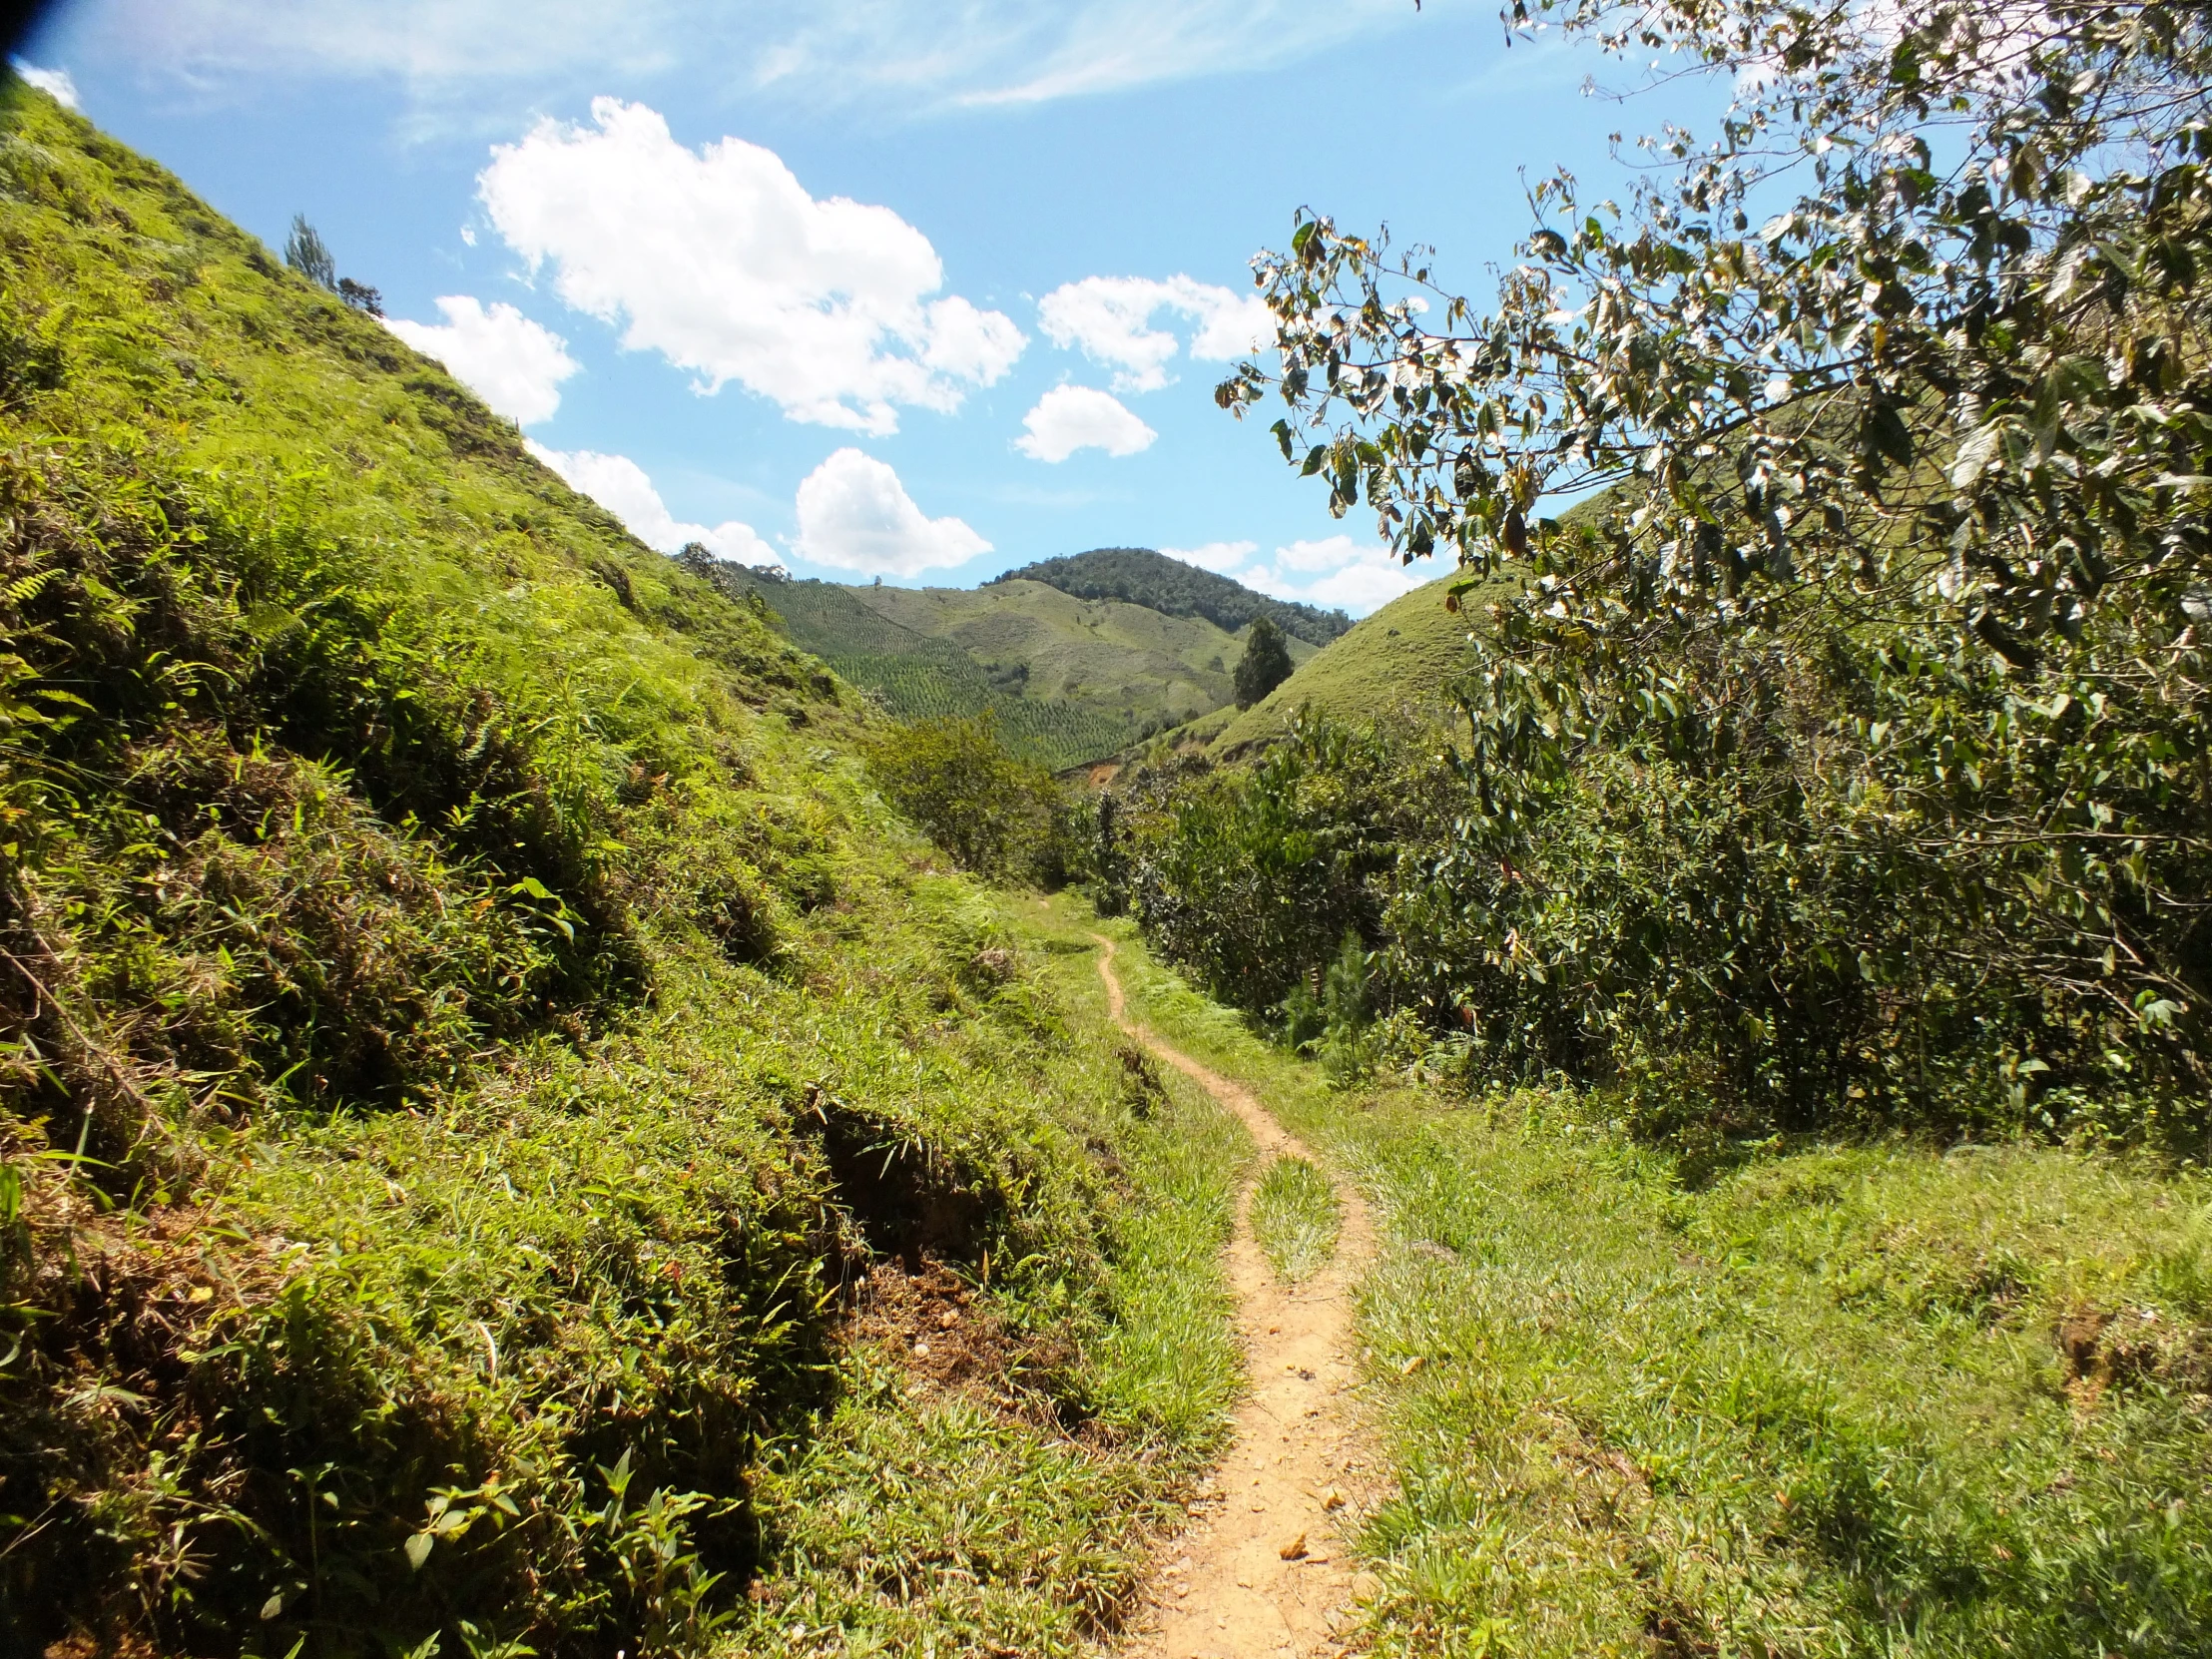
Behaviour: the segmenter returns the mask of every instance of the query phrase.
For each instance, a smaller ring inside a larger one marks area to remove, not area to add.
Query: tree
[[[321,287],[337,292],[338,279],[332,255],[315,230],[302,215],[295,214],[284,250],[284,259],[287,266]]]
[[[1701,810],[1725,780],[1745,833],[1794,872],[1763,927],[1819,882],[1838,908],[1823,938],[1761,935],[1780,961],[1836,961],[1775,1005],[1878,1003],[1893,1011],[1948,997],[2004,1064],[2107,1089],[2155,1075],[2205,1093],[2212,908],[2212,13],[2168,0],[1788,5],[1772,0],[1516,0],[1507,23],[1524,37],[1554,23],[1640,57],[1671,53],[1732,80],[1737,99],[1713,143],[1664,134],[1626,207],[1585,203],[1564,173],[1532,191],[1535,226],[1487,312],[1443,288],[1427,259],[1307,214],[1257,274],[1278,325],[1279,372],[1246,363],[1217,396],[1240,414],[1273,389],[1290,405],[1274,435],[1340,514],[1365,500],[1406,560],[1449,550],[1472,585],[1501,571],[1524,579],[1493,604],[1479,666],[1456,688],[1467,720],[1468,869],[1515,867],[1514,838],[1540,834],[1603,754],[1666,770],[1679,811]],[[1509,958],[1539,975],[1568,969],[1516,930]],[[1602,491],[1567,522],[1538,516],[1540,500]]]
[[[1269,619],[1262,617],[1252,622],[1244,652],[1234,673],[1235,698],[1239,709],[1248,709],[1264,699],[1292,674],[1294,666],[1282,631]]]
[[[382,308],[380,290],[372,286],[358,282],[349,277],[341,277],[336,284],[336,290],[347,305],[373,316],[382,317],[384,313]]]
[[[1059,789],[1051,774],[1008,753],[998,739],[993,714],[986,710],[979,718],[949,718],[891,727],[866,739],[863,748],[870,774],[887,799],[964,868],[993,877],[1055,883],[1068,860]]]

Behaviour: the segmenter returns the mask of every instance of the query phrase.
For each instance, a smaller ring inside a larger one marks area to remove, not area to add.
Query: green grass
[[[1206,1094],[1180,1075],[1131,1070],[1119,1052],[1101,1043],[1083,1051],[1120,1109],[1110,1164],[1114,1188],[1101,1310],[1063,1394],[1062,1416],[1039,1426],[980,1409],[972,1399],[915,1388],[874,1358],[856,1357],[840,1404],[820,1435],[775,1464],[762,1490],[779,1528],[781,1572],[763,1586],[751,1617],[729,1638],[732,1653],[999,1652],[1043,1655],[1087,1651],[1083,1637],[1112,1629],[1134,1601],[1150,1526],[1171,1516],[1167,1498],[1184,1490],[1222,1445],[1242,1376],[1220,1264],[1250,1143]],[[1105,1013],[1078,904],[1008,897],[999,911],[1034,953],[1040,982],[1077,1023],[1103,1022]]]
[[[1673,1164],[1623,1139],[1593,1097],[1528,1092],[1467,1105],[1405,1087],[1340,1092],[1151,963],[1132,941],[1119,956],[1139,1015],[1211,1063],[1252,1081],[1291,1128],[1360,1180],[1382,1220],[1381,1256],[1362,1291],[1361,1329],[1374,1400],[1400,1490],[1371,1517],[1362,1545],[1381,1578],[1369,1634],[1378,1653],[2191,1654],[2212,1618],[2212,1517],[2203,1498],[2212,1424],[2212,1197],[2202,1176],[2034,1145],[1938,1149],[1907,1142],[1758,1148],[1702,1189],[1683,1185]]]
[[[1359,622],[1326,649],[1302,661],[1291,677],[1263,700],[1216,727],[1200,732],[1215,759],[1235,759],[1274,739],[1300,709],[1309,706],[1341,722],[1361,724],[1389,716],[1426,724],[1442,720],[1449,713],[1448,685],[1466,666],[1469,617],[1479,615],[1479,595],[1470,597],[1470,610],[1455,615],[1442,608],[1450,578],[1442,578],[1397,599]]]
[[[1215,1256],[1244,1148],[1217,1111],[1179,1084],[1139,1091],[1058,923],[955,879],[871,790],[855,750],[876,717],[713,583],[648,550],[528,456],[514,430],[377,324],[287,272],[169,177],[42,96],[9,86],[0,149],[0,1647],[276,1655],[682,1652],[785,1641],[773,1629],[896,1630],[899,1646],[1068,1651],[1125,1599],[1146,1518],[1218,1439],[1234,1371]],[[938,1385],[853,1337],[844,1306],[861,1265],[908,1254],[942,1263],[1010,1343],[974,1388]]]
[[[1229,707],[1243,638],[1200,616],[1179,616],[1111,598],[1082,599],[1039,581],[1001,580],[974,590],[763,581],[732,566],[718,577],[733,592],[755,592],[778,613],[794,643],[824,660],[850,683],[876,693],[902,721],[994,712],[1009,748],[1054,770],[1063,770],[1117,753],[1143,737]],[[1298,662],[1314,656],[1316,647],[1295,638],[1290,647]]]
[[[1299,1284],[1321,1270],[1334,1254],[1341,1221],[1339,1200],[1332,1182],[1310,1162],[1300,1157],[1277,1157],[1265,1171],[1253,1195],[1251,1219],[1254,1233],[1278,1278],[1289,1284]]]

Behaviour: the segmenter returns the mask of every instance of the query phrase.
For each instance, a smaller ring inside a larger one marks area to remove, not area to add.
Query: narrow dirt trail
[[[1173,1542],[1150,1607],[1124,1648],[1130,1659],[1192,1659],[1254,1655],[1325,1655],[1342,1651],[1336,1634],[1351,1627],[1357,1567],[1347,1548],[1351,1517],[1375,1494],[1380,1466],[1354,1411],[1353,1289],[1374,1248],[1370,1218],[1358,1193],[1340,1183],[1342,1226],[1337,1251],[1327,1267],[1296,1288],[1280,1284],[1255,1238],[1250,1219],[1253,1183],[1240,1196],[1229,1267],[1249,1374],[1250,1389],[1234,1416],[1234,1439],[1210,1489],[1191,1505],[1193,1527]],[[1260,1167],[1278,1155],[1312,1157],[1242,1086],[1213,1072],[1126,1017],[1110,939],[1093,933],[1102,950],[1096,962],[1116,1024],[1162,1060],[1197,1081],[1243,1122],[1261,1151]]]

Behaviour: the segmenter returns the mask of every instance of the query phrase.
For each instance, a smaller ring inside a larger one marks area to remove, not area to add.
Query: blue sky
[[[1332,521],[1319,488],[1286,469],[1263,420],[1238,423],[1213,407],[1212,388],[1255,325],[1248,260],[1285,240],[1300,205],[1436,246],[1447,277],[1480,299],[1527,225],[1523,183],[1564,164],[1593,187],[1614,177],[1608,135],[1649,131],[1682,105],[1585,97],[1587,76],[1618,83],[1622,69],[1552,40],[1507,46],[1491,0],[64,0],[21,54],[103,128],[153,156],[274,248],[303,211],[349,276],[378,287],[392,322],[519,421],[544,455],[658,546],[702,535],[720,554],[839,579],[969,585],[1011,565],[1100,545],[1161,546],[1275,592],[1364,613],[1434,570],[1398,571],[1364,513]]]

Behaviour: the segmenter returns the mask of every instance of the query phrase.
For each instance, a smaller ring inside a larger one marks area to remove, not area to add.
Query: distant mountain
[[[971,589],[847,586],[700,558],[686,563],[740,599],[757,595],[794,644],[822,659],[847,682],[875,694],[901,720],[993,712],[1008,747],[1058,771],[1093,761],[1229,704],[1242,639],[1201,616],[1171,614],[1119,599],[1082,599],[1048,584],[1014,579]],[[1313,645],[1293,639],[1294,660],[1313,656]]]
[[[1258,617],[1267,616],[1288,635],[1318,647],[1329,644],[1353,626],[1347,613],[1279,600],[1257,592],[1229,578],[1197,568],[1147,548],[1106,548],[1037,562],[993,578],[986,586],[1016,581],[1036,581],[1081,599],[1112,599],[1140,605],[1169,616],[1203,618],[1229,633],[1239,633]]]

